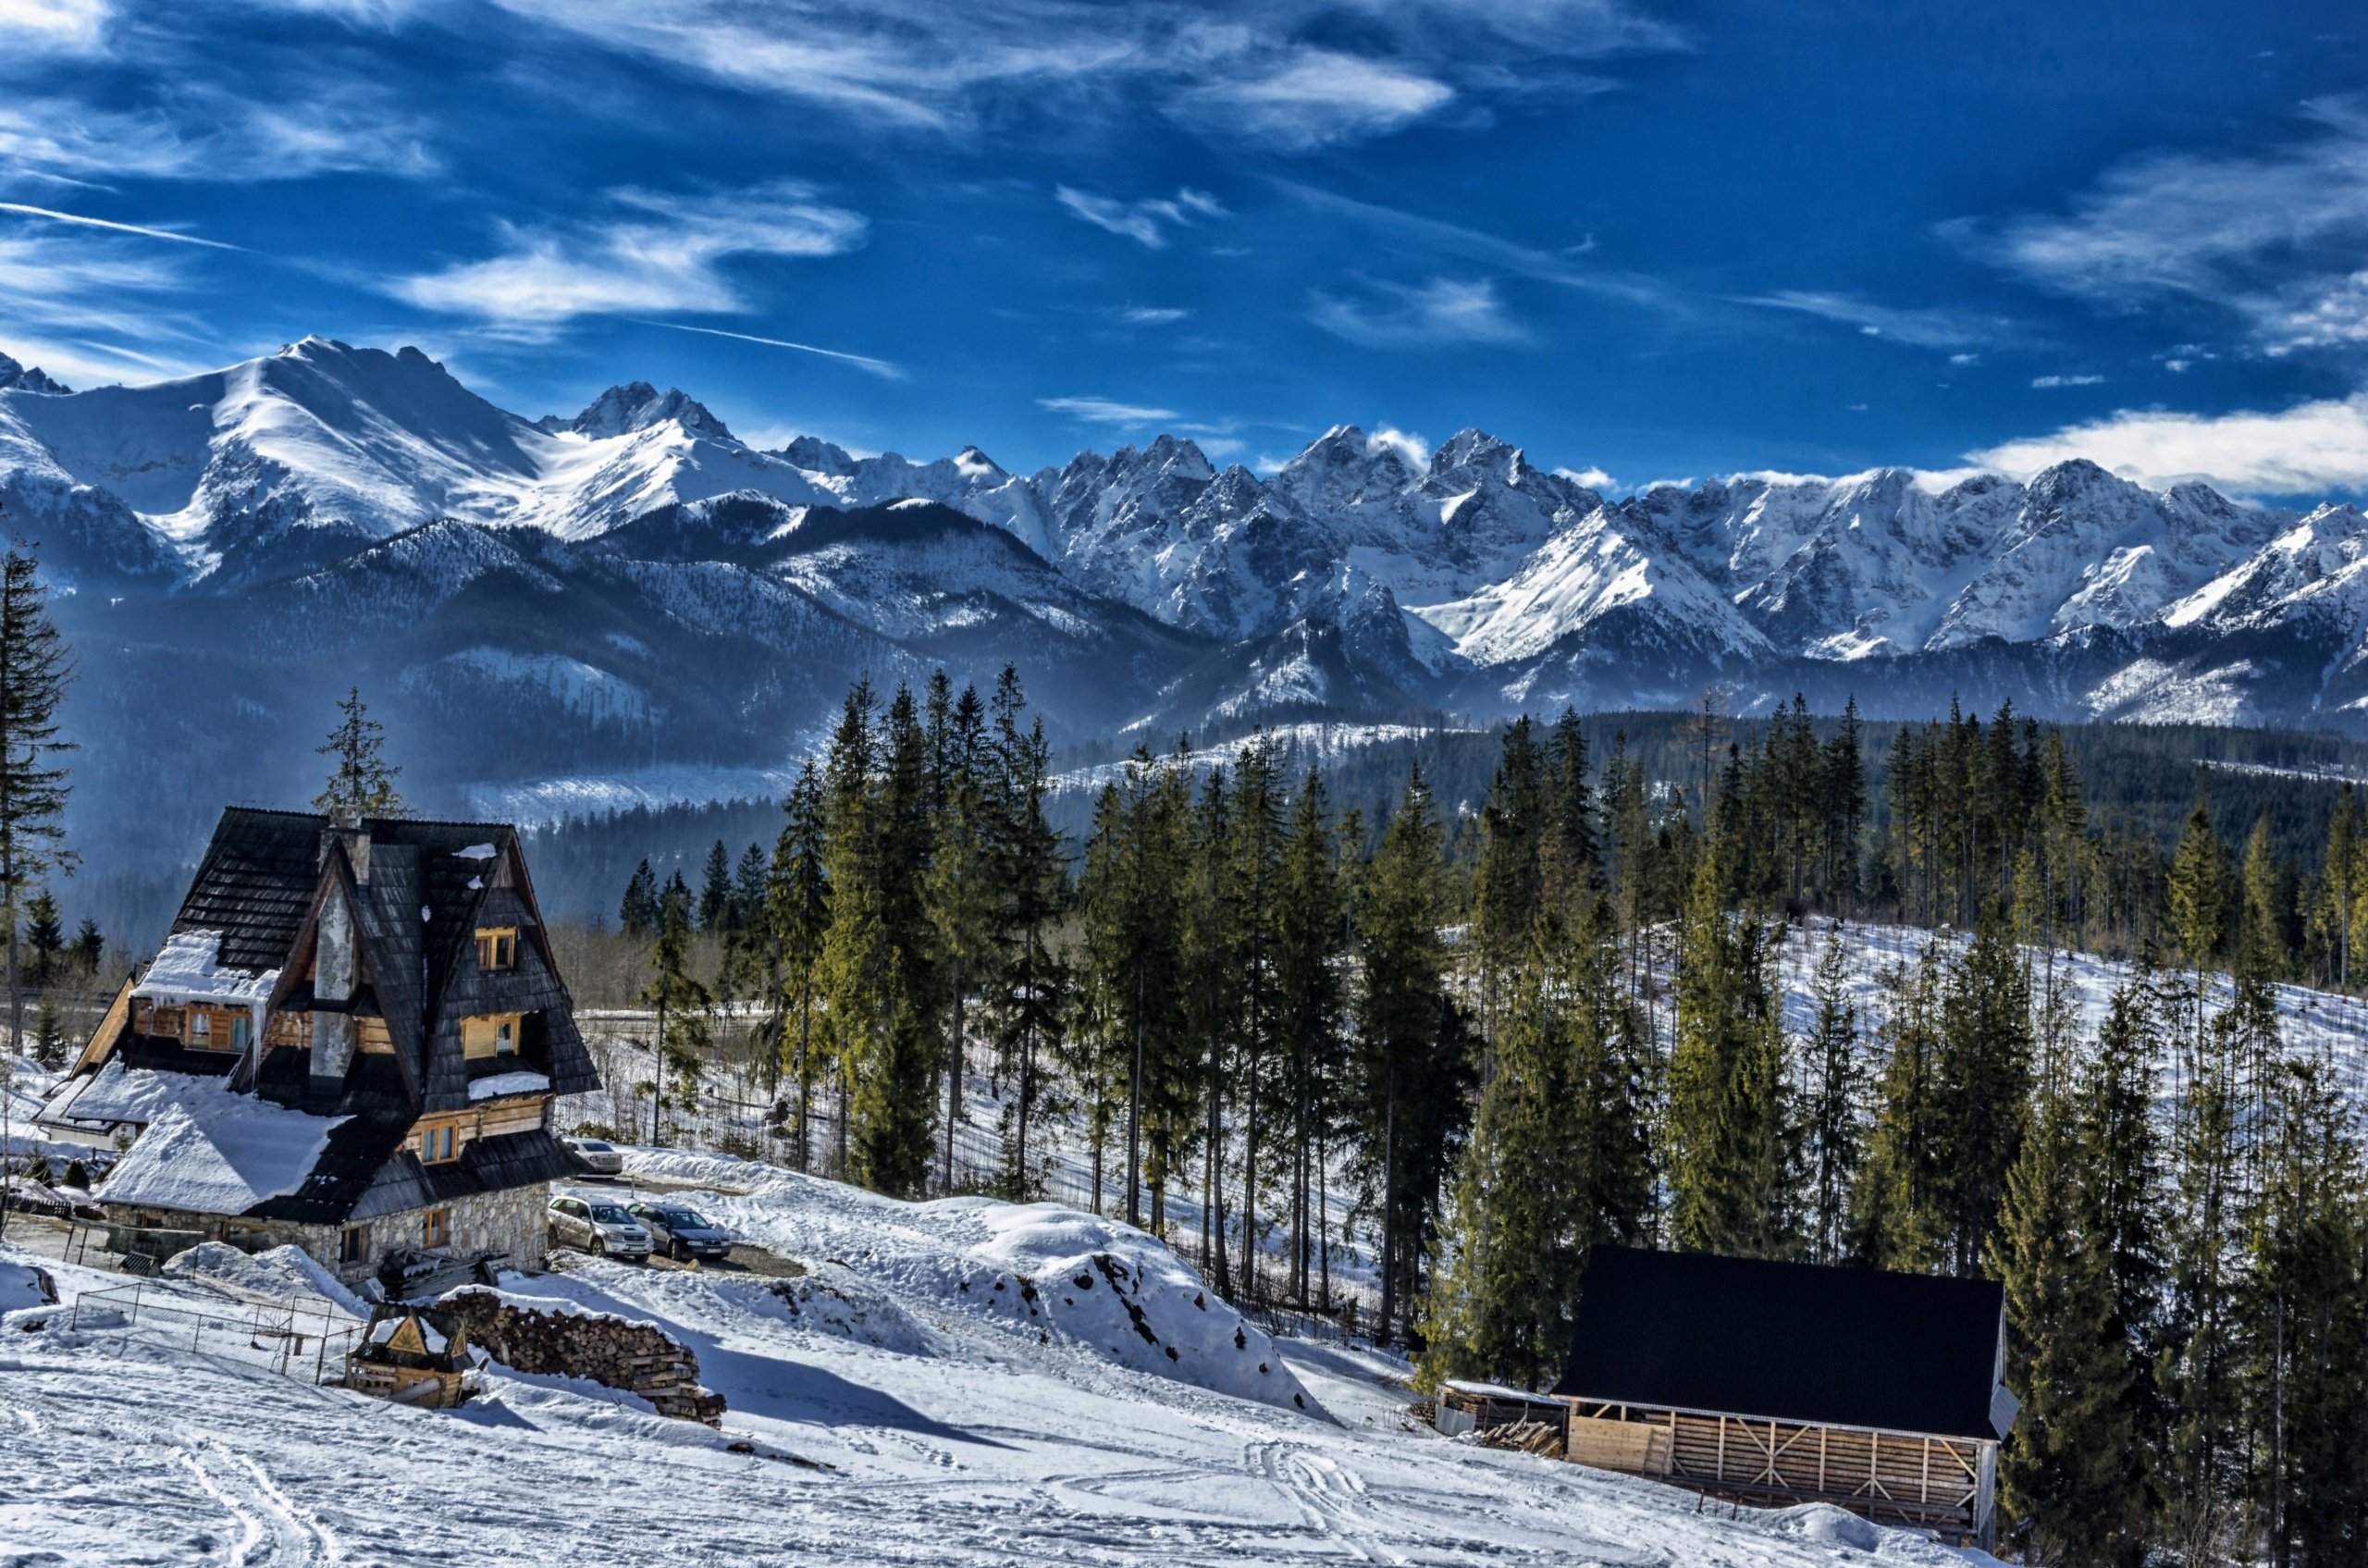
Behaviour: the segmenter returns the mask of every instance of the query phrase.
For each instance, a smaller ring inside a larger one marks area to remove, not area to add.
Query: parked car
[[[599,1255],[647,1258],[652,1249],[652,1235],[620,1204],[612,1202],[562,1196],[551,1200],[548,1212],[551,1240]]]
[[[657,1245],[662,1246],[677,1261],[726,1258],[734,1246],[731,1236],[695,1210],[678,1204],[650,1203],[629,1205],[628,1212],[650,1232]]]
[[[615,1175],[623,1173],[623,1164],[622,1153],[607,1142],[593,1138],[570,1136],[561,1138],[562,1144],[577,1156],[592,1173],[599,1175]]]

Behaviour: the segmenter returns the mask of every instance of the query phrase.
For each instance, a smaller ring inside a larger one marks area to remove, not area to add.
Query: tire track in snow
[[[1245,1448],[1245,1469],[1276,1487],[1301,1511],[1313,1529],[1338,1542],[1363,1562],[1405,1565],[1410,1560],[1385,1543],[1365,1516],[1366,1492],[1362,1477],[1328,1457],[1312,1450],[1280,1441],[1254,1442]]]
[[[306,1511],[294,1504],[253,1458],[224,1451],[209,1441],[198,1447],[182,1447],[177,1456],[204,1493],[235,1520],[240,1537],[232,1544],[228,1559],[231,1568],[285,1568],[290,1564],[327,1564],[343,1561],[343,1549],[333,1534]],[[216,1461],[210,1467],[205,1461],[208,1454]]]

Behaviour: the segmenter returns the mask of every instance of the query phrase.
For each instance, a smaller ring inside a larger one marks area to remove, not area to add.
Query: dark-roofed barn
[[[1828,1501],[1876,1519],[1988,1540],[1992,1527],[1998,1445],[2011,1426],[2017,1405],[2004,1385],[2004,1293],[1996,1283],[1603,1246],[1594,1250],[1578,1309],[1572,1359],[1552,1394],[1571,1404],[1568,1458],[1762,1506]]]
[[[201,1235],[252,1248],[296,1242],[349,1281],[371,1274],[388,1253],[543,1262],[549,1181],[579,1168],[550,1127],[554,1096],[590,1090],[598,1082],[547,938],[514,829],[500,824],[378,819],[345,823],[309,814],[234,809],[225,812],[160,952],[111,1006],[43,1119],[88,1130],[138,1131],[139,1138],[96,1194],[120,1227]]]

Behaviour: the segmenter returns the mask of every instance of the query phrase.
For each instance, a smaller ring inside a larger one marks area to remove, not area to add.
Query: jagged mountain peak
[[[38,366],[26,366],[4,352],[0,352],[0,390],[17,390],[47,395],[68,395],[72,389],[44,374]]]
[[[847,451],[834,443],[815,436],[799,435],[774,454],[783,458],[797,468],[822,475],[843,477],[856,474],[857,462]]]
[[[704,406],[675,387],[660,392],[648,382],[635,381],[609,388],[571,420],[548,415],[538,426],[553,433],[567,431],[597,439],[638,432],[671,420],[691,433],[726,441],[735,440],[724,424]]]

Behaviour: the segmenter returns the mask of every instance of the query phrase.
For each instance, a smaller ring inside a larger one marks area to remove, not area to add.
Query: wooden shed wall
[[[1739,1501],[1774,1504],[1826,1500],[1879,1520],[1972,1534],[1987,1528],[1994,1475],[1993,1444],[1956,1438],[1893,1434],[1748,1418],[1580,1402],[1573,1404],[1566,1452],[1576,1462],[1647,1475]]]

